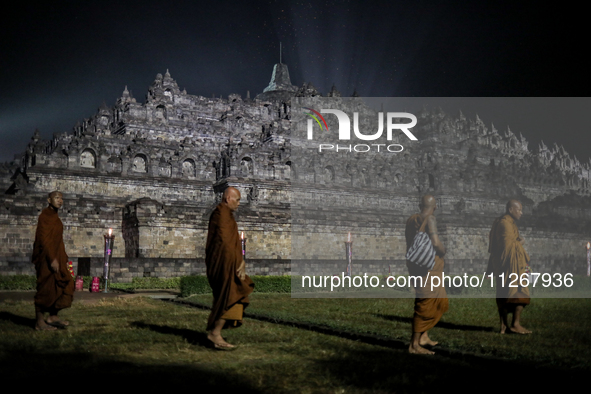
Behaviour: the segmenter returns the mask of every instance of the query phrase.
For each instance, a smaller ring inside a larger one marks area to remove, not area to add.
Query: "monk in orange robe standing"
[[[236,188],[230,187],[224,191],[221,203],[216,207],[210,218],[206,248],[206,264],[208,281],[212,289],[214,299],[212,309],[207,324],[208,338],[213,344],[216,349],[225,350],[236,347],[225,341],[221,335],[221,329],[231,327],[241,326],[244,308],[249,304],[249,294],[254,290],[254,284],[250,278],[245,272],[245,262],[242,255],[242,249],[237,226],[233,213],[238,207],[240,203],[240,193]]]
[[[435,354],[423,346],[435,346],[438,342],[430,340],[427,332],[436,325],[442,316],[448,309],[448,299],[442,279],[444,264],[443,257],[446,253],[446,249],[438,237],[436,220],[432,213],[437,209],[435,197],[426,194],[419,205],[421,213],[412,215],[406,222],[405,236],[408,250],[412,244],[415,236],[422,227],[429,236],[436,253],[434,266],[430,271],[407,261],[407,267],[411,276],[421,276],[423,285],[415,287],[415,300],[411,341],[409,348],[409,353],[420,354]],[[436,276],[440,278],[440,286],[431,288],[431,279],[427,284],[427,275],[431,277]]]
[[[489,237],[489,249],[490,257],[487,272],[492,272],[496,279],[496,287],[497,305],[500,318],[500,333],[504,334],[508,328],[511,333],[528,334],[532,332],[523,327],[520,323],[520,317],[524,307],[530,303],[529,287],[522,286],[521,279],[527,275],[529,256],[523,246],[524,238],[520,236],[518,229],[515,223],[522,215],[522,204],[516,200],[511,200],[507,203],[505,215],[494,221]],[[513,313],[512,325],[508,326],[507,313]]]
[[[35,266],[37,281],[37,291],[34,297],[34,301],[36,313],[36,330],[54,330],[68,326],[69,322],[59,319],[57,312],[72,305],[75,284],[67,266],[68,260],[63,241],[63,225],[58,215],[58,210],[63,206],[63,198],[62,193],[55,191],[49,194],[48,200],[49,206],[43,210],[38,220],[32,257],[32,261]],[[50,313],[46,321],[45,313]]]

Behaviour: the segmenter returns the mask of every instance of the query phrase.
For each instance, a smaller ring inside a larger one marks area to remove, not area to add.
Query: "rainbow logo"
[[[326,131],[328,131],[328,127],[326,122],[322,115],[318,112],[313,109],[305,107],[302,107],[305,109],[313,112],[313,114],[311,113],[305,113],[308,115],[312,117],[319,125],[322,131],[323,127],[322,124],[318,118],[319,117],[322,121],[323,122],[326,129]]]

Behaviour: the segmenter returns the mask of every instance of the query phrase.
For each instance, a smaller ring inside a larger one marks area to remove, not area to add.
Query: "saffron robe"
[[[423,284],[423,287],[415,287],[415,297],[414,312],[412,324],[413,332],[424,332],[434,327],[449,307],[447,295],[442,279],[444,264],[444,259],[436,255],[434,267],[430,270],[419,267],[407,260],[407,267],[411,276],[420,276]],[[418,214],[414,214],[407,220],[405,232],[407,251],[412,245],[415,236],[422,226],[424,219]],[[431,277],[436,276],[440,278],[440,286],[436,287],[431,290]]]
[[[215,209],[210,217],[206,247],[206,261],[207,277],[213,293],[213,304],[207,325],[207,330],[212,330],[216,321],[222,318],[227,320],[226,327],[236,327],[242,324],[242,310],[249,304],[249,294],[254,290],[254,284],[248,275],[241,281],[236,272],[243,259],[241,243],[238,232],[237,224],[229,207],[224,204],[219,204]]]
[[[520,279],[522,274],[527,274],[528,263],[530,259],[522,244],[518,241],[519,235],[518,229],[512,216],[506,213],[505,215],[495,220],[489,235],[489,250],[490,256],[487,271],[488,273],[492,272],[496,279],[496,287],[497,305],[501,307],[508,303],[511,304],[530,304],[530,299],[529,288],[521,286]],[[503,275],[503,280],[498,276]],[[515,279],[515,274],[519,276]]]
[[[46,207],[42,212],[38,220],[32,257],[32,261],[35,267],[37,279],[37,292],[34,297],[34,303],[43,310],[54,309],[58,310],[70,307],[73,300],[75,285],[67,266],[68,260],[63,241],[63,225],[56,211],[50,207]],[[54,259],[58,259],[59,267],[55,273],[51,268],[51,264]]]

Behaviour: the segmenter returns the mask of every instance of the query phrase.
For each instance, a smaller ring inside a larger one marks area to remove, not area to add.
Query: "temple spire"
[[[294,95],[297,90],[297,87],[291,84],[288,68],[286,64],[279,63],[274,65],[273,71],[269,85],[264,89],[262,93],[256,96],[257,99],[265,100],[274,99],[281,99],[286,100]]]

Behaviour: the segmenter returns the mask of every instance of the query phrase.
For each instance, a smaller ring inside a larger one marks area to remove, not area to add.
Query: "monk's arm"
[[[245,263],[244,259],[243,258],[239,266],[236,271],[236,273],[239,278],[239,279],[243,280],[246,278]]]
[[[225,253],[224,254],[234,261],[231,261],[232,264],[236,264],[236,268],[239,264],[242,256],[237,255],[236,250],[235,241],[238,236],[236,227],[234,226],[234,222],[231,211],[225,210],[221,210],[220,212],[218,224],[219,232],[222,242]]]
[[[501,221],[499,226],[499,230],[501,235],[502,242],[504,246],[505,252],[509,249],[514,247],[516,243],[520,242],[518,238],[518,234],[515,229],[514,225],[513,225],[507,221]]]
[[[59,245],[57,243],[52,237],[53,233],[51,230],[51,225],[49,221],[41,215],[39,219],[37,230],[37,234],[42,250],[47,257],[47,261],[52,271],[57,272],[59,268],[59,262],[57,258]]]
[[[437,255],[442,257],[446,254],[446,250],[443,244],[439,238],[437,231],[437,226],[435,217],[432,215],[428,217],[427,228],[427,233],[429,236]]]
[[[220,215],[220,220],[219,224],[221,237],[228,256],[232,256],[231,258],[235,259],[236,263],[236,275],[242,280],[244,280],[246,276],[245,267],[245,262],[241,254],[236,252],[235,247],[235,241],[237,236],[237,228],[233,225],[234,221],[230,213],[224,213]]]
[[[509,264],[517,256],[525,256],[527,263],[529,260],[529,256],[525,250],[519,236],[517,228],[514,224],[503,221],[500,225],[500,231],[499,238],[503,245],[499,245],[499,255],[502,256],[503,264]]]

